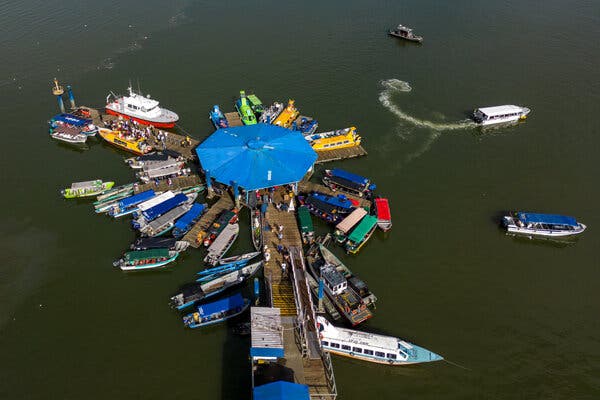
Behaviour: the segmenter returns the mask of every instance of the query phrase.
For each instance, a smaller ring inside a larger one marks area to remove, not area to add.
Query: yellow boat
[[[299,115],[299,111],[297,109],[294,104],[294,100],[290,99],[287,106],[285,108],[273,122],[272,124],[286,128],[291,127],[293,122],[296,120]]]
[[[111,129],[100,128],[97,133],[107,142],[117,147],[137,155],[143,155],[153,150],[152,146],[148,145],[145,138],[137,139],[133,137],[128,137],[124,132],[109,130]]]
[[[356,131],[356,126],[335,131],[321,133],[305,136],[315,151],[325,151],[358,146],[361,142],[361,138]]]

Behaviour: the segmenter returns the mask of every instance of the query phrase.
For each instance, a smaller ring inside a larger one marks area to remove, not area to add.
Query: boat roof
[[[252,396],[254,400],[310,400],[311,398],[308,385],[290,382],[283,380],[279,380],[273,382],[257,386],[253,388],[253,394]]]
[[[377,223],[377,217],[370,215],[366,215],[361,221],[352,232],[349,236],[349,240],[356,243],[362,241],[368,233]]]
[[[390,211],[388,199],[384,198],[376,198],[375,201],[378,219],[387,220],[391,220],[391,213]]]
[[[575,218],[569,216],[550,214],[532,213],[526,212],[519,212],[517,216],[519,220],[526,224],[529,223],[541,223],[550,224],[565,225],[577,227],[578,224]]]
[[[275,357],[279,358],[284,357],[283,332],[283,327],[281,321],[281,313],[279,308],[263,307],[251,307],[250,315],[251,327],[251,357]]]
[[[244,299],[240,293],[237,293],[233,295],[210,303],[199,305],[197,309],[201,316],[205,316],[234,309],[235,308],[244,306]]]
[[[154,258],[169,257],[169,249],[165,248],[161,248],[159,249],[153,249],[137,251],[131,251],[125,253],[125,261],[135,261],[145,259]]]
[[[81,118],[71,114],[64,113],[56,115],[51,119],[54,121],[58,121],[66,123],[75,126],[79,127],[87,125],[92,123],[93,122],[89,119]]]
[[[301,226],[300,227],[302,231],[304,231],[309,232],[314,230],[314,228],[309,210],[306,206],[300,206],[298,209],[298,218]]]
[[[147,225],[148,228],[156,231],[162,228],[167,224],[178,218],[184,214],[189,210],[190,206],[187,204],[183,204],[178,206],[177,206],[154,220]]]
[[[152,198],[155,196],[155,191],[151,189],[120,200],[118,204],[120,208],[125,208],[143,202]]]
[[[369,183],[369,179],[359,175],[340,169],[332,169],[330,172],[332,176],[339,177],[355,183],[362,184],[367,184]]]
[[[357,208],[345,218],[338,224],[337,223],[336,229],[337,229],[344,233],[348,233],[357,223],[363,219],[366,214],[367,216],[367,212],[363,207]]]
[[[257,105],[262,105],[262,103],[260,99],[254,94],[249,94],[251,95],[247,95],[248,101],[249,99],[251,103],[256,106]]]
[[[150,98],[149,95],[147,96],[134,92],[131,87],[128,88],[129,96],[123,96],[124,101],[130,104],[134,104],[141,108],[142,106],[147,110],[151,109],[159,105],[159,102],[155,100]]]
[[[170,198],[174,197],[176,195],[172,191],[168,191],[161,194],[155,196],[139,204],[139,209],[142,211],[149,209],[165,201]]]
[[[173,197],[166,200],[150,208],[143,211],[143,216],[147,219],[154,219],[161,215],[162,215],[180,205],[188,200],[187,194],[179,193]]]
[[[346,280],[342,273],[337,270],[334,266],[330,265],[326,265],[322,267],[320,271],[321,275],[331,286],[335,286],[346,282]]]
[[[520,112],[524,109],[522,107],[514,105],[501,105],[503,106],[498,106],[479,108],[477,110],[488,116],[493,116],[502,115]]]
[[[184,229],[195,220],[198,216],[202,214],[207,205],[204,204],[194,203],[189,211],[178,220],[175,224],[175,228]]]
[[[231,238],[239,233],[239,224],[235,223],[233,224],[228,224],[212,243],[208,249],[208,254],[221,254],[225,248],[230,244]]]
[[[76,182],[72,183],[71,188],[72,189],[79,189],[91,187],[99,186],[103,183],[102,182],[101,180],[91,180],[93,181]]]
[[[309,199],[311,197],[326,203],[333,206],[345,209],[353,208],[354,206],[352,202],[346,196],[342,195],[332,196],[317,192],[313,192],[309,195]]]
[[[336,340],[360,346],[368,346],[382,349],[396,353],[398,350],[398,338],[382,335],[375,334],[344,328],[334,326],[324,319],[322,316],[317,317],[319,323],[325,327],[323,333],[326,339]]]

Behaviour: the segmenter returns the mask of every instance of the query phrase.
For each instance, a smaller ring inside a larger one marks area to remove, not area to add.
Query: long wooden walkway
[[[372,202],[362,197],[355,196],[351,194],[345,192],[339,191],[334,191],[322,184],[314,182],[303,182],[305,181],[299,183],[299,189],[301,192],[308,193],[315,191],[327,194],[333,196],[340,194],[344,194],[345,196],[349,198],[357,201],[361,207],[366,207],[370,208],[372,206]]]
[[[316,164],[328,162],[353,158],[367,155],[366,151],[361,145],[353,147],[338,149],[323,151],[315,151],[318,155],[317,159]]]
[[[171,178],[171,182],[170,186],[167,179],[159,180],[157,186],[155,182],[151,182],[143,184],[139,184],[134,186],[134,193],[139,193],[151,189],[163,192],[169,190],[181,190],[189,188],[200,185],[203,183],[199,175],[191,175],[187,176],[182,176]]]
[[[201,246],[201,241],[197,241],[198,237],[201,232],[205,232],[220,213],[226,210],[231,210],[234,205],[233,201],[228,194],[225,194],[220,197],[218,201],[211,206],[208,210],[192,228],[183,238],[182,240],[187,241],[192,247],[197,248]]]

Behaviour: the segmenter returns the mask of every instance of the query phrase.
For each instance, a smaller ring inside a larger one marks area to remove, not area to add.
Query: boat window
[[[340,344],[333,342],[331,342],[330,346],[333,348],[340,348]]]
[[[351,346],[345,345],[343,345],[341,346],[343,350],[351,350]]]
[[[364,354],[371,355],[373,355],[373,351],[368,349],[365,349],[364,352]]]
[[[394,354],[389,353],[388,352],[387,357],[391,359],[395,359],[398,357]]]
[[[362,353],[362,348],[354,347],[353,346],[352,351],[358,353]]]
[[[381,352],[375,352],[375,355],[379,357],[385,357],[385,353]]]
[[[322,345],[325,346],[329,346],[329,342],[327,341],[322,341]]]

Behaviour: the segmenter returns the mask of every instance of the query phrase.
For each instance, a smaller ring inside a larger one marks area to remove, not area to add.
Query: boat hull
[[[121,265],[119,266],[121,270],[126,271],[136,271],[141,270],[156,269],[161,268],[174,261],[178,258],[179,253],[178,253],[173,256],[169,258],[166,260],[156,263],[140,265],[133,266]]]
[[[562,230],[538,229],[527,228],[523,227],[519,227],[515,225],[508,225],[506,228],[508,233],[516,234],[526,236],[553,237],[565,237],[578,235],[582,233],[587,229],[586,225],[580,223],[578,228],[570,231]]]
[[[438,359],[434,359],[426,361],[401,361],[397,360],[366,356],[350,352],[350,353],[328,347],[323,346],[324,350],[332,354],[345,357],[384,365],[397,366],[407,365],[418,364],[426,362],[430,362],[439,361]]]
[[[111,115],[120,116],[126,119],[132,120],[145,125],[151,125],[157,128],[174,128],[177,121],[165,121],[145,119],[138,117],[133,116],[128,114],[116,111],[110,108],[106,107],[105,109],[107,113]]]
[[[208,321],[197,323],[192,323],[188,325],[185,326],[192,329],[193,329],[211,325],[222,322],[235,317],[241,314],[246,311],[250,304],[250,302],[246,299],[244,303],[244,306],[237,312],[227,316],[223,318],[219,318]]]

